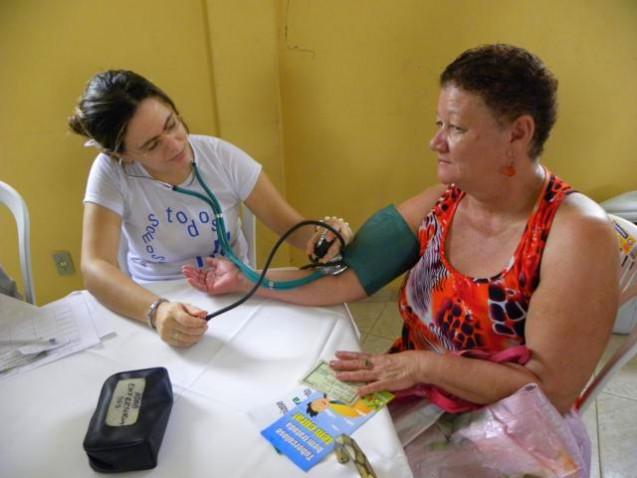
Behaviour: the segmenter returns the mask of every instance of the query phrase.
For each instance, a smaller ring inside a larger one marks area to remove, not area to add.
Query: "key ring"
[[[344,464],[348,463],[352,459],[361,478],[377,478],[377,476],[366,456],[354,439],[347,435],[343,434],[337,437],[335,441],[335,452],[339,463]]]

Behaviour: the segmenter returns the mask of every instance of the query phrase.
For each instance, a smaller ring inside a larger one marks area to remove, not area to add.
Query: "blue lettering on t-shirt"
[[[179,223],[184,224],[188,221],[188,217],[186,215],[183,211],[178,211],[175,216],[177,219]]]
[[[157,227],[159,224],[160,223],[155,214],[151,213],[148,216],[148,220],[150,221],[150,225],[153,227]]]
[[[169,207],[165,209],[166,217],[166,221],[169,223],[174,223],[174,218],[181,224],[191,223],[187,226],[188,234],[192,237],[197,237],[199,234],[198,228],[195,220],[190,218],[186,211],[178,210],[175,214],[173,209]],[[201,224],[206,224],[210,223],[212,232],[216,232],[217,228],[216,220],[213,214],[206,210],[200,210],[195,216]]]
[[[154,213],[150,213],[146,216],[149,223],[146,227],[144,232],[141,236],[143,243],[146,244],[145,248],[146,252],[150,255],[151,259],[155,260],[159,262],[163,262],[167,259],[163,256],[159,255],[155,253],[155,249],[151,243],[155,238],[160,222]]]
[[[210,221],[210,217],[207,211],[200,211],[199,214],[199,219],[201,223],[205,224],[209,222]]]
[[[174,224],[178,223],[184,226],[184,231],[189,237],[194,238],[200,236],[200,225],[209,225],[211,232],[217,232],[216,218],[207,210],[201,210],[195,213],[195,217],[198,221],[189,217],[186,211],[180,210],[176,211],[172,208],[168,206],[165,210],[165,220],[167,223]],[[152,260],[160,262],[166,262],[166,258],[158,253],[157,247],[154,242],[159,232],[159,228],[161,221],[155,213],[148,213],[147,218],[148,223],[141,234],[141,240],[144,244],[145,250]],[[213,241],[213,249],[211,256],[222,254],[221,245],[218,238]],[[231,234],[226,231],[226,237],[229,244],[231,241]],[[164,235],[170,232],[164,230]]]
[[[191,224],[187,226],[187,230],[188,234],[192,237],[197,237],[199,234],[199,232],[196,225],[194,220],[191,220]]]

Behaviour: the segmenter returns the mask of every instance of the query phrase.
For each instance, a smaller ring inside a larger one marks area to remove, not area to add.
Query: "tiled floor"
[[[591,478],[626,478],[637,477],[637,358],[634,358],[613,378],[586,412],[584,418],[593,446],[593,452]],[[360,331],[363,350],[373,353],[381,353],[387,350],[394,338],[399,336],[402,324],[396,303],[396,292],[391,289],[384,289],[366,300],[348,305]],[[613,335],[602,360],[611,355],[621,343],[626,336]]]

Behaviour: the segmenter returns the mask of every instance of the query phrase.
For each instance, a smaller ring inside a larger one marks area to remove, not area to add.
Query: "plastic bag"
[[[453,415],[445,414],[430,428],[404,448],[415,478],[458,478],[462,477],[483,478],[525,478],[538,477],[585,478],[589,476],[590,460],[590,442],[583,424],[574,411],[563,417],[552,405],[535,384],[529,384],[507,398],[476,411]]]

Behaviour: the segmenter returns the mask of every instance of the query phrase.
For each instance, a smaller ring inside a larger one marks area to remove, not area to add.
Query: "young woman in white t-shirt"
[[[194,179],[193,163],[220,203],[227,229],[227,238],[236,255],[245,260],[247,256],[247,244],[240,227],[239,211],[242,202],[270,229],[280,235],[303,218],[276,190],[259,164],[238,148],[218,138],[190,134],[174,103],[165,92],[140,75],[127,70],[110,70],[94,76],[89,82],[69,122],[72,131],[88,138],[87,144],[94,146],[100,151],[90,171],[84,203],[84,210],[81,267],[87,289],[101,302],[116,313],[141,321],[147,321],[168,344],[186,347],[198,342],[206,330],[205,311],[188,304],[167,301],[137,284],[147,281],[181,278],[181,267],[185,265],[203,266],[207,258],[221,253],[211,209],[203,200],[173,191],[172,185],[203,193],[202,185]],[[312,228],[302,228],[289,238],[290,244],[308,251],[316,238]],[[126,273],[120,269],[118,258],[121,241],[127,246]],[[347,241],[352,233],[343,220],[333,220],[331,224],[343,232]],[[328,256],[338,253],[335,246]]]

